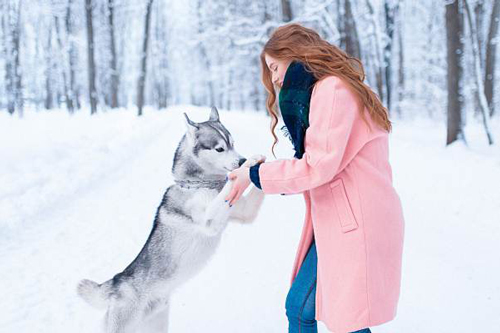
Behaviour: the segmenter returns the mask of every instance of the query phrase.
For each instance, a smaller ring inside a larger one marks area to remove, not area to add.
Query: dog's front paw
[[[262,163],[266,160],[266,156],[258,154],[256,155],[254,155],[245,161],[242,166],[250,167],[260,163]]]

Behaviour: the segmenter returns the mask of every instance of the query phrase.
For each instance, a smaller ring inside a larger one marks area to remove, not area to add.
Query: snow
[[[144,117],[136,118],[134,110],[123,109],[90,116],[84,111],[71,116],[64,112],[25,112],[24,120],[0,112],[0,282],[0,332],[96,332],[104,312],[92,308],[76,296],[76,282],[85,277],[102,283],[121,270],[135,257],[148,236],[157,207],[167,186],[173,182],[170,172],[174,150],[184,131],[183,112],[187,112],[195,122],[208,119],[209,109],[185,105],[159,111],[146,109]],[[489,331],[500,326],[500,190],[500,145],[489,146],[479,120],[470,121],[465,130],[469,146],[459,143],[445,148],[446,128],[435,121],[416,118],[412,120],[394,119],[390,145],[390,161],[393,169],[394,185],[402,200],[406,225],[401,296],[396,320],[370,329],[376,333],[469,332]],[[268,195],[256,223],[249,225],[229,224],[216,254],[200,274],[185,283],[173,296],[170,320],[170,332],[286,332],[287,324],[284,307],[293,262],[303,223],[304,205],[302,195]],[[220,111],[222,121],[233,135],[236,149],[245,156],[263,152],[272,161],[269,120],[264,113]],[[276,150],[278,159],[293,156],[289,141],[277,130],[280,141]],[[500,122],[494,118],[491,124],[493,136],[500,140]],[[321,322],[319,332],[329,332]]]

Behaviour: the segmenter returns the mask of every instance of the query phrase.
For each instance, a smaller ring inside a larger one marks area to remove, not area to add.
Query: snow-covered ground
[[[170,171],[174,150],[184,131],[182,112],[186,111],[195,122],[208,119],[209,109],[189,106],[179,106],[160,111],[147,110],[145,117],[137,118],[132,110],[111,111],[91,117],[82,113],[70,116],[63,112],[40,113],[26,112],[25,119],[12,118],[2,111],[0,116],[0,332],[96,332],[103,313],[90,307],[76,296],[75,287],[80,278],[89,278],[101,283],[121,270],[135,257],[146,239],[163,192],[172,181]],[[424,333],[495,332],[500,326],[500,144],[489,147],[480,125],[470,120],[466,130],[469,148],[460,143],[445,148],[445,126],[426,120],[394,120],[390,156],[395,186],[402,200],[406,224],[402,290],[397,318],[391,322],[371,329],[378,333]],[[303,222],[304,206],[302,195],[288,196],[271,195],[266,197],[262,211],[254,225],[229,225],[215,256],[200,274],[182,286],[173,297],[170,331],[187,333],[210,332],[286,332],[287,325],[284,307],[293,261]],[[262,113],[220,111],[221,119],[234,137],[237,150],[244,155],[262,153],[273,159],[269,148],[272,142],[268,118]],[[288,140],[280,135],[281,140],[276,149],[278,159],[293,155]],[[500,141],[500,124],[498,118],[492,125],[495,138]],[[328,331],[320,322],[320,332]]]

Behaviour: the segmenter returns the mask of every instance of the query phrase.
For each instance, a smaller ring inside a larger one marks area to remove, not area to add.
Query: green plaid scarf
[[[301,159],[304,152],[304,139],[306,130],[309,125],[309,105],[313,87],[317,80],[312,73],[308,72],[304,64],[294,60],[289,66],[285,74],[283,85],[279,94],[279,104],[282,117],[285,124],[281,129],[293,144],[295,151],[294,157]]]

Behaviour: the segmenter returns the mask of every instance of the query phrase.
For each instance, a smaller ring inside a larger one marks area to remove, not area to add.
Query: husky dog
[[[227,223],[231,220],[247,224],[254,220],[263,201],[264,193],[253,185],[247,196],[242,196],[231,208],[225,200],[232,186],[232,181],[227,181],[226,174],[242,165],[250,167],[265,160],[265,156],[257,155],[247,160],[234,149],[233,140],[229,132],[220,121],[217,109],[213,107],[208,121],[195,123],[184,113],[187,132],[182,138],[176,150],[172,168],[175,184],[168,187],[158,208],[151,232],[144,246],[137,256],[122,272],[117,274],[111,279],[101,284],[85,279],[78,284],[77,291],[80,296],[93,306],[107,309],[104,319],[104,328],[106,332],[167,332],[170,297],[175,288],[196,274],[215,252]]]

